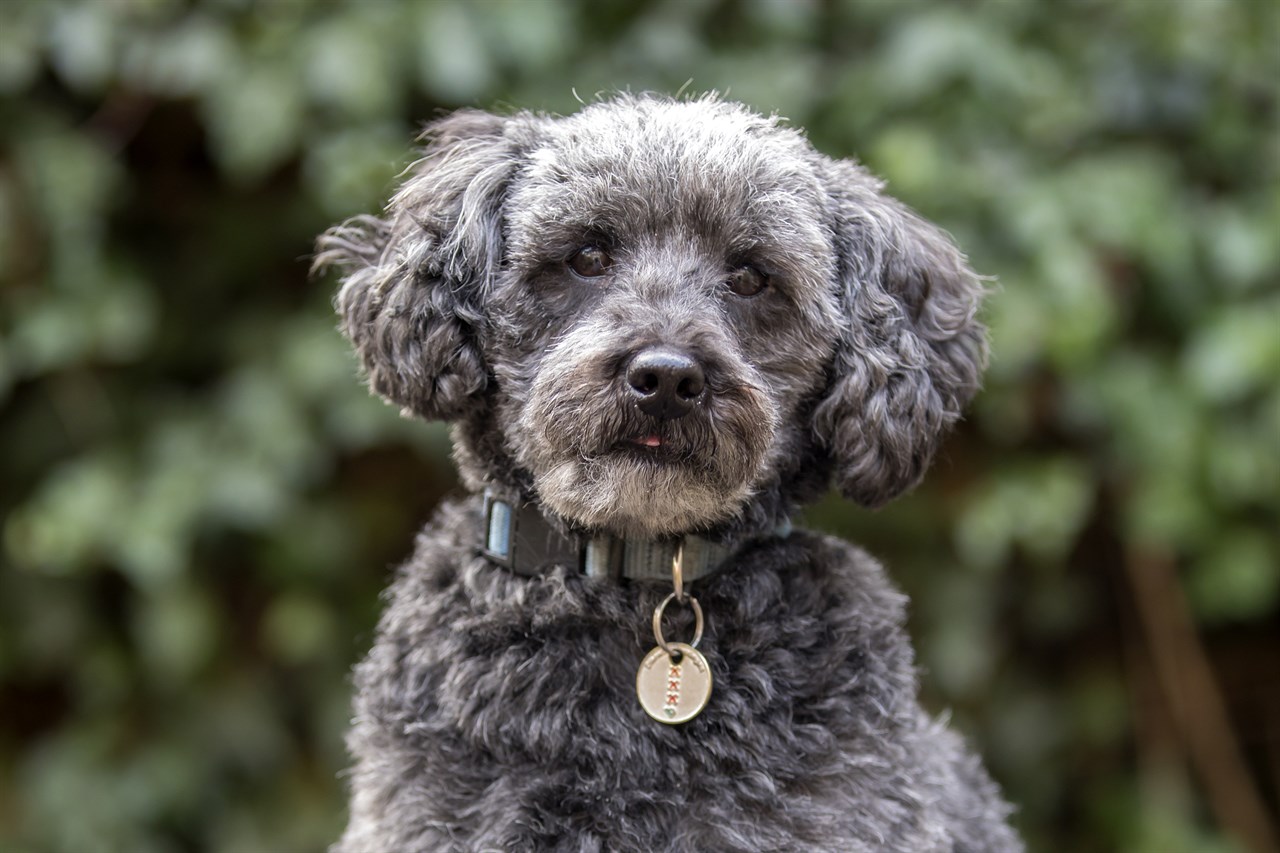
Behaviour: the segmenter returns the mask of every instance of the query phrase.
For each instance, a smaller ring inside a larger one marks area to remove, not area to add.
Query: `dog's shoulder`
[[[777,577],[779,598],[831,620],[867,627],[879,626],[890,628],[899,627],[905,619],[907,599],[892,583],[880,561],[865,550],[839,537],[798,528],[786,537],[759,542],[744,551],[736,568],[748,574],[761,573]]]

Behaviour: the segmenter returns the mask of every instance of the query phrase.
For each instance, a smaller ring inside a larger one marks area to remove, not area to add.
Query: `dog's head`
[[[882,185],[857,165],[819,155],[800,134],[734,103],[623,96],[590,106],[568,118],[459,112],[427,128],[425,151],[381,217],[360,217],[328,231],[319,241],[318,266],[338,265],[345,273],[336,304],[375,391],[417,415],[454,421],[461,470],[473,486],[495,481],[532,492],[543,505],[574,524],[632,536],[670,535],[728,524],[765,527],[834,478],[844,494],[864,505],[878,506],[918,482],[946,431],[977,388],[985,354],[984,330],[976,319],[982,285],[945,235],[881,192]]]

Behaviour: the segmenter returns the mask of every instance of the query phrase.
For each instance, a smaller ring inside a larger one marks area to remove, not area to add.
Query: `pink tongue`
[[[661,438],[655,434],[653,435],[649,435],[640,440],[640,444],[647,447],[657,447],[661,446]]]

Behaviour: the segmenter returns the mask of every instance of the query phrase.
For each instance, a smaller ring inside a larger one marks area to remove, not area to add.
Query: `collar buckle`
[[[484,540],[481,547],[482,554],[493,562],[509,570],[514,570],[515,566],[514,558],[516,535],[516,511],[512,503],[500,498],[490,490],[486,489],[484,493],[483,515],[484,521]]]

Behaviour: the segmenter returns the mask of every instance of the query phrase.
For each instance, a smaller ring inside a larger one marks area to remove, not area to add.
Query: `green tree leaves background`
[[[806,521],[867,543],[908,591],[928,704],[951,712],[1022,810],[1017,820],[1035,849],[1228,850],[1250,843],[1249,821],[1221,808],[1223,778],[1274,811],[1280,776],[1280,628],[1280,148],[1277,144],[1280,23],[1274,3],[1222,0],[941,4],[802,0],[329,2],[210,0],[12,0],[0,9],[0,291],[0,850],[318,850],[342,826],[346,671],[367,645],[381,585],[438,498],[454,487],[443,428],[405,421],[365,393],[329,310],[330,283],[306,280],[311,238],[330,222],[381,204],[422,120],[459,105],[563,111],[612,89],[719,91],[800,124],[828,154],[860,157],[903,199],[953,232],[978,270],[997,277],[988,312],[995,353],[985,391],[922,488],[875,515],[828,499]],[[1210,664],[1226,716],[1197,712],[1205,683],[1160,670],[1170,636]],[[1207,724],[1238,744],[1244,761],[1233,770],[1194,746]],[[1186,603],[1197,630],[1180,633],[1160,615]],[[1151,609],[1151,576],[1174,592]]]

